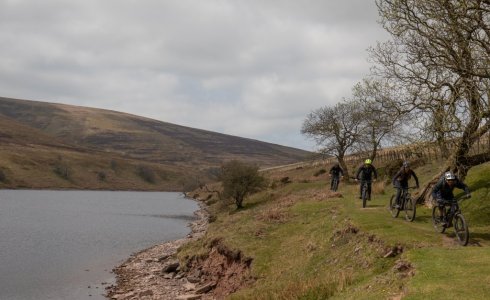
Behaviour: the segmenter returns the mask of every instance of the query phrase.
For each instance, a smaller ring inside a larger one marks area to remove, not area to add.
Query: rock
[[[171,273],[176,272],[180,265],[178,260],[171,260],[162,268],[162,272],[165,273]]]
[[[188,278],[187,276],[187,281],[191,283],[198,283],[200,282],[200,278],[199,277],[189,276]]]
[[[154,294],[152,290],[145,290],[147,291],[143,291],[139,293],[138,297],[150,296],[154,296],[152,295]]]
[[[183,288],[184,287],[186,291],[190,291],[195,290],[195,286],[196,288],[195,284],[191,283],[188,282],[188,283],[183,284]]]
[[[180,300],[197,300],[202,298],[202,296],[200,295],[190,294],[188,295],[182,295],[175,298],[175,299]]]
[[[210,291],[214,288],[216,287],[216,283],[211,282],[211,283],[206,284],[199,287],[196,287],[196,294],[202,294],[206,293]]]
[[[161,256],[159,259],[158,257],[158,262],[161,262],[165,260],[169,257],[171,256],[169,255],[165,255]]]

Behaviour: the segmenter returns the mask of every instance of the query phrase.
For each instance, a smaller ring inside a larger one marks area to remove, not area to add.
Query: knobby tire
[[[404,202],[403,204],[405,212],[405,219],[410,222],[413,222],[415,218],[416,212],[416,204],[414,200],[410,197],[406,197]]]
[[[399,214],[400,210],[400,209],[395,207],[396,203],[396,196],[395,194],[391,196],[389,206],[390,212],[393,218],[397,218]]]
[[[432,221],[435,231],[443,234],[446,229],[445,225],[444,227],[440,219],[441,215],[438,205],[437,205],[433,207],[432,212]],[[446,208],[444,207],[443,209],[445,210]]]
[[[469,238],[469,230],[466,222],[464,216],[460,213],[458,213],[454,216],[453,223],[456,236],[459,242],[462,246],[466,246],[468,244]]]

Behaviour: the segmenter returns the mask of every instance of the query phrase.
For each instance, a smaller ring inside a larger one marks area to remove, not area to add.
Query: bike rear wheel
[[[416,204],[414,200],[410,197],[406,197],[405,201],[404,202],[405,218],[408,221],[413,222],[415,218],[416,212]]]
[[[462,246],[466,246],[468,244],[469,238],[469,232],[467,224],[463,215],[459,213],[457,213],[454,217],[453,222],[454,228],[457,238],[459,242]]]
[[[436,231],[437,232],[442,233],[447,229],[443,220],[443,216],[440,211],[438,206],[437,205],[433,207],[432,214],[432,221],[434,228]],[[445,208],[442,209],[445,210]]]
[[[391,214],[393,218],[394,218],[398,217],[400,209],[395,207],[396,203],[396,195],[392,195],[390,199],[389,208]]]

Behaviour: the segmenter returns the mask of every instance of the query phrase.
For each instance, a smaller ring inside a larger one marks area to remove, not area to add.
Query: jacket
[[[402,185],[406,186],[408,183],[409,179],[413,176],[417,186],[419,186],[419,183],[418,178],[415,173],[412,169],[408,169],[408,172],[403,166],[393,177],[392,181],[393,185],[397,186],[397,181]]]
[[[455,183],[451,188],[447,183],[443,176],[436,184],[433,188],[432,191],[432,197],[435,199],[451,200],[455,198],[454,197],[453,192],[454,188],[458,188],[464,190],[467,195],[471,194],[470,193],[468,186],[462,182],[457,178]]]
[[[374,179],[377,179],[377,173],[376,168],[372,165],[367,165],[363,164],[358,170],[355,177],[357,177],[355,178],[362,181],[364,180],[368,181],[372,180],[373,175],[374,175]]]

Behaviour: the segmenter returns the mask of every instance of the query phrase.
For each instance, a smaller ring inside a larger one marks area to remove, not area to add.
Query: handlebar
[[[450,200],[443,199],[443,202],[448,205],[449,205],[453,202],[458,202],[471,198],[471,194],[469,195],[464,195],[456,197]]]

